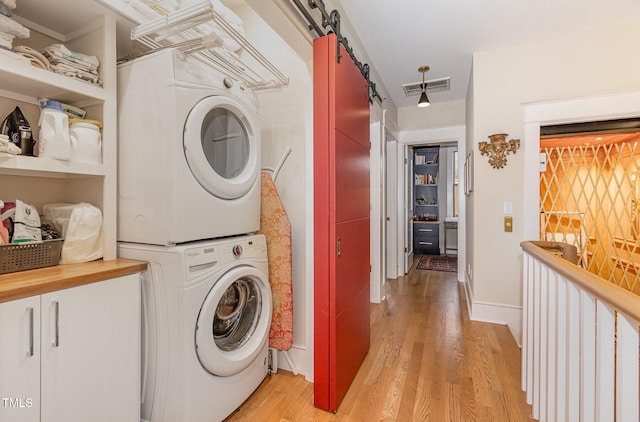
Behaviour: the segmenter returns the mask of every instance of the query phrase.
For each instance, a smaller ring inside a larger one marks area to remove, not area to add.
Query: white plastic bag
[[[88,203],[80,203],[76,204],[48,204],[43,206],[43,219],[50,223],[64,238],[61,257],[61,263],[66,264],[86,262],[98,259],[103,257],[102,238],[102,215],[100,209]]]

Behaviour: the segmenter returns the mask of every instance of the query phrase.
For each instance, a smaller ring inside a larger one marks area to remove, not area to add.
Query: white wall
[[[521,253],[519,244],[524,238],[525,216],[523,206],[525,195],[539,196],[539,191],[523,191],[525,156],[521,148],[515,155],[509,155],[507,167],[497,170],[489,166],[486,157],[480,157],[477,145],[491,134],[509,133],[508,139],[524,139],[524,129],[522,105],[526,103],[552,100],[638,88],[640,56],[634,53],[640,34],[640,21],[609,26],[604,23],[589,31],[528,44],[474,54],[472,82],[467,105],[469,133],[467,147],[473,150],[475,187],[472,199],[468,203],[469,251],[473,251],[468,263],[472,265],[473,299],[472,318],[508,323],[518,342],[520,337],[519,321],[521,305]],[[506,201],[513,202],[513,233],[503,232],[503,205]]]
[[[308,296],[313,294],[313,285],[309,279],[308,262],[310,241],[308,227],[312,225],[312,215],[306,200],[314,185],[310,176],[308,163],[313,140],[312,133],[312,93],[313,89],[310,63],[305,63],[295,51],[286,43],[249,7],[244,6],[233,10],[242,17],[247,37],[251,43],[282,72],[289,77],[289,85],[278,89],[258,91],[262,146],[262,165],[268,167],[275,167],[287,147],[291,147],[291,153],[285,162],[276,180],[276,186],[283,202],[292,226],[293,296],[293,347],[290,354],[298,371],[304,374],[308,373],[308,363],[306,359],[307,340],[313,333],[308,330],[308,312],[314,310],[307,307]],[[286,359],[278,358],[278,365],[291,370]]]
[[[418,108],[417,106],[409,107],[403,107],[398,109],[398,122],[399,126],[403,132],[419,131],[426,129],[461,125],[465,123],[465,104],[464,100],[439,103],[432,101],[430,106],[426,108]]]

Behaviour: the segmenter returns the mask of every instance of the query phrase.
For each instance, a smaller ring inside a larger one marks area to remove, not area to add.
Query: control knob
[[[234,256],[237,257],[241,256],[243,252],[243,249],[241,245],[234,245],[232,251]]]

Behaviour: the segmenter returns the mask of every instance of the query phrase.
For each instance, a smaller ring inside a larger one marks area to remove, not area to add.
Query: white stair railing
[[[532,242],[521,242],[524,253],[523,266],[523,318],[522,385],[528,403],[532,405],[533,417],[541,421],[557,422],[566,421],[638,422],[640,418],[640,382],[639,353],[640,297],[593,274],[567,261]]]

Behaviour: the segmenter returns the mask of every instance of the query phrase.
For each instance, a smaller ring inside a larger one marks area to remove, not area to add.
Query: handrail
[[[520,245],[524,251],[533,256],[565,278],[568,281],[573,283],[609,305],[622,312],[629,317],[640,323],[640,296],[637,295],[600,277],[557,256],[536,245],[531,241],[523,241]]]

